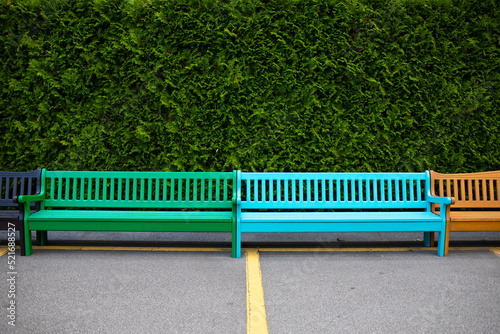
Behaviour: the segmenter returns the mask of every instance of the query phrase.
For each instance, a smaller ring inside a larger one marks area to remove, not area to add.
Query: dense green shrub
[[[262,171],[419,171],[435,169],[441,172],[464,172],[500,169],[500,25],[500,8],[496,1],[424,0],[391,1],[387,0],[128,0],[3,0],[0,10],[0,131],[0,170],[26,170],[42,167],[71,170],[227,170],[236,169]]]

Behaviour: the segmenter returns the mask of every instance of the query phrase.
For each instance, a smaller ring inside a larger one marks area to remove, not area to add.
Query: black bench
[[[41,185],[41,169],[28,172],[22,172],[0,171],[0,230],[11,231],[18,231],[20,240],[21,250],[21,255],[25,255],[24,242],[24,212],[22,207],[17,202],[17,196],[22,195],[32,195],[40,193]],[[39,203],[34,203],[30,210],[33,212],[39,210]],[[40,241],[40,233],[37,231],[37,241]]]

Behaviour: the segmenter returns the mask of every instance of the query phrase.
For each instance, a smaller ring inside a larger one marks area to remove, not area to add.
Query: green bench
[[[42,188],[39,195],[21,195],[18,199],[20,203],[40,202],[40,210],[33,213],[29,210],[30,204],[24,206],[25,251],[27,256],[32,255],[31,231],[42,231],[40,241],[43,246],[47,238],[47,231],[136,231],[159,232],[232,232],[232,257],[236,256],[235,234],[236,230],[236,172],[118,172],[88,171],[48,171],[44,169],[42,173]]]

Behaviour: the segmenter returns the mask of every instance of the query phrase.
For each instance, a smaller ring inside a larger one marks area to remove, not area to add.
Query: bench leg
[[[434,232],[424,232],[424,246],[427,247],[434,247],[435,245],[435,241]]]
[[[442,230],[439,234],[438,241],[438,255],[442,257],[445,256],[447,256],[447,244],[445,238],[446,240],[446,233],[443,231]]]
[[[238,230],[236,233],[236,258],[241,258],[241,234]]]
[[[32,255],[32,243],[31,232],[25,225],[24,230],[24,242],[25,256],[29,256]]]
[[[17,226],[20,228],[18,228],[19,234],[19,240],[21,252],[21,256],[25,256],[25,240],[24,225],[24,221],[19,221]]]
[[[430,247],[431,243],[431,232],[424,232],[424,246],[426,247]]]
[[[37,241],[38,245],[43,246],[45,246],[47,243],[47,231],[37,231]]]
[[[236,238],[237,232],[236,234],[236,230],[233,225],[232,238],[232,258],[236,258],[237,256]]]

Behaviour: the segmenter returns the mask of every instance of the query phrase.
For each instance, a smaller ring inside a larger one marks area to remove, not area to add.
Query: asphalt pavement
[[[435,248],[422,248],[422,233],[395,233],[251,234],[243,235],[244,251],[240,260],[231,258],[229,233],[145,233],[49,232],[49,246],[35,247],[32,257],[21,257],[19,249],[9,257],[5,232],[0,234],[0,328],[0,333],[251,333],[500,333],[500,232],[468,233],[452,233],[449,257],[437,257]]]

